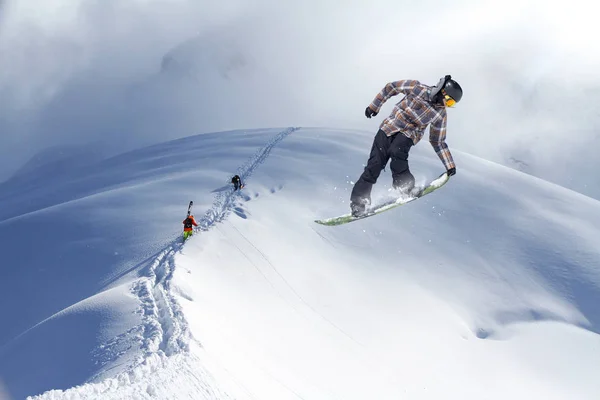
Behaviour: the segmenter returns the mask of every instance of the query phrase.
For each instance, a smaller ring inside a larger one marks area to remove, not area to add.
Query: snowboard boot
[[[398,197],[403,198],[408,198],[417,197],[418,194],[420,194],[420,190],[411,182],[393,182],[391,191],[395,192]]]
[[[414,186],[409,192],[409,196],[412,198],[416,198],[421,196],[425,188],[424,187],[420,187]]]
[[[353,202],[350,205],[351,209],[351,213],[353,217],[360,217],[366,214],[366,202],[357,203]]]

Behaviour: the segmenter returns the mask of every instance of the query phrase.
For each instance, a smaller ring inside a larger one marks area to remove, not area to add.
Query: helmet
[[[461,87],[455,80],[451,79],[447,79],[444,84],[443,88],[442,89],[445,93],[446,94],[454,99],[457,104],[461,99],[463,94],[463,92]]]
[[[440,79],[436,86],[431,88],[429,92],[429,100],[435,103],[440,103],[445,95],[449,96],[454,100],[453,104],[459,102],[462,97],[462,89],[458,83],[455,80],[451,79],[451,75],[446,75]]]

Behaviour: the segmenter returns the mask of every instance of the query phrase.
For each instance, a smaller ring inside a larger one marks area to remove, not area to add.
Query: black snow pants
[[[383,130],[379,130],[375,136],[370,155],[364,171],[354,186],[351,195],[351,202],[354,203],[364,204],[370,202],[371,189],[376,182],[381,172],[391,157],[390,167],[392,174],[394,188],[407,192],[414,188],[415,180],[409,169],[408,160],[408,156],[410,149],[413,145],[412,140],[400,132],[388,137]]]

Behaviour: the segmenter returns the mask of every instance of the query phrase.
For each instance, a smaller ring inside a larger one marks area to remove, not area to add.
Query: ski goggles
[[[446,107],[454,107],[455,103],[456,105],[456,100],[449,96],[444,92],[441,93],[444,95],[444,100],[446,100]]]
[[[450,96],[446,94],[444,94],[444,96],[445,102],[447,107],[453,107],[456,103],[456,101]]]

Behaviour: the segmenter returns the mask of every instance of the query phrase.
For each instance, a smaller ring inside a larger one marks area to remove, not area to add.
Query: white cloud
[[[85,142],[118,135],[124,147],[212,130],[260,126],[321,125],[377,130],[376,122],[363,118],[363,109],[387,81],[410,78],[432,84],[449,72],[463,85],[466,96],[450,117],[448,144],[500,162],[524,146],[531,146],[536,163],[547,163],[558,155],[575,158],[600,121],[597,111],[586,99],[599,84],[595,75],[600,62],[593,40],[600,36],[591,5],[581,1],[558,4],[536,1],[458,1],[453,3],[432,1],[308,1],[293,3],[264,0],[251,3],[243,1],[201,2],[186,0],[153,0],[88,2],[18,0],[6,5],[0,36],[0,105],[3,169],[15,168],[34,152],[50,145],[73,141]],[[193,37],[204,45],[190,48],[197,53],[221,53],[220,60],[179,53],[179,57],[190,59],[194,79],[156,79],[163,55]],[[238,67],[226,77],[215,78],[209,71],[223,69],[224,58]],[[565,135],[577,134],[579,144],[565,147]]]

